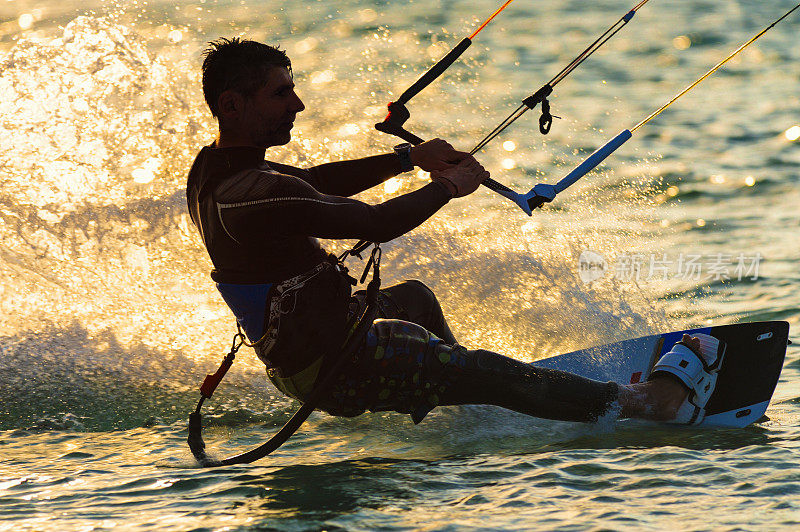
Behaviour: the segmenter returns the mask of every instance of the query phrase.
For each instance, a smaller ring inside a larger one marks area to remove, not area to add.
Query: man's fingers
[[[413,148],[411,152],[412,163],[426,171],[442,170],[456,167],[465,160],[471,157],[469,153],[457,150],[448,142],[440,138],[435,138]]]
[[[454,156],[453,162],[458,162],[473,156],[469,152],[464,152],[453,149],[452,155]]]
[[[474,156],[467,154],[467,155],[463,160],[462,158],[461,164],[465,167],[472,167],[480,164],[474,157]]]
[[[439,138],[435,138],[431,140],[431,142],[440,145],[442,147],[454,150],[453,146],[447,141],[443,139]]]
[[[466,157],[461,163],[465,169],[468,169],[472,171],[477,172],[483,171],[486,169],[470,154],[467,159]]]

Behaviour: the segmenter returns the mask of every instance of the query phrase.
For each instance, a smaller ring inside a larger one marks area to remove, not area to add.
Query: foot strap
[[[725,343],[712,336],[700,332],[692,335],[700,340],[700,348],[697,352],[689,345],[683,342],[679,342],[657,362],[652,371],[648,380],[660,374],[668,374],[680,380],[689,390],[689,394],[687,398],[678,410],[674,423],[695,424],[702,422],[705,412],[705,407],[715,388],[719,371],[725,354]]]

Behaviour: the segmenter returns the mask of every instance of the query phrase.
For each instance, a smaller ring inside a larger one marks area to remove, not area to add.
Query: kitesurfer
[[[306,108],[295,91],[290,61],[283,50],[253,41],[234,38],[212,41],[204,56],[202,81],[205,100],[219,124],[219,138],[201,150],[189,173],[187,188],[188,207],[213,263],[212,277],[266,366],[269,378],[283,393],[304,401],[347,336],[346,321],[363,303],[363,293],[351,294],[351,282],[341,264],[318,244],[317,238],[388,241],[416,228],[451,200],[471,194],[490,174],[471,156],[438,139],[416,146],[400,145],[391,153],[303,169],[264,160],[266,148],[288,144],[296,116]],[[595,381],[565,372],[541,369],[483,349],[470,350],[458,344],[447,324],[434,293],[420,281],[409,281],[380,291],[379,316],[319,407],[332,415],[355,416],[367,411],[394,411],[410,414],[416,424],[437,405],[490,404],[543,418],[591,422],[617,407],[621,416],[671,420],[687,401],[687,387],[671,375],[632,385]],[[415,167],[431,172],[431,182],[414,191],[372,206],[349,197]],[[698,360],[705,355],[698,339],[683,338]]]

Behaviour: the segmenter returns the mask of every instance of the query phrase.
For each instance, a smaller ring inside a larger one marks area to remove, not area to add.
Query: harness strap
[[[246,341],[240,327],[234,337],[232,348],[217,371],[212,375],[208,375],[201,386],[201,397],[194,412],[189,415],[189,435],[187,439],[192,454],[203,467],[212,467],[253,462],[272,453],[290,438],[310,415],[334,383],[344,365],[356,350],[377,316],[378,308],[378,296],[380,285],[380,269],[381,251],[379,243],[373,243],[373,250],[362,277],[362,283],[372,265],[372,278],[367,287],[366,299],[367,305],[360,317],[353,316],[346,328],[352,331],[344,343],[335,361],[327,373],[315,387],[301,407],[276,434],[261,446],[241,454],[220,460],[210,458],[205,451],[205,444],[202,438],[202,418],[201,409],[205,399],[210,398],[234,360],[236,352]],[[359,256],[371,243],[362,241],[343,254],[340,261],[350,255]]]

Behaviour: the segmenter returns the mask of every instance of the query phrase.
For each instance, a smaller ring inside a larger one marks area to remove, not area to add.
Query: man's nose
[[[294,104],[293,108],[296,113],[298,113],[304,110],[305,109],[305,105],[304,104],[300,98],[295,92],[294,95]]]

